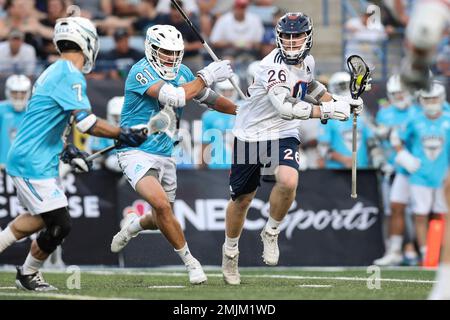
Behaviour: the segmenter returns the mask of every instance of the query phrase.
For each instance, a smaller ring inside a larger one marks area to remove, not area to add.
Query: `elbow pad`
[[[75,119],[76,123],[76,127],[80,132],[85,133],[89,132],[96,123],[97,121],[97,117],[93,114],[92,114],[87,111],[81,111],[76,114]]]
[[[307,94],[311,97],[316,100],[320,100],[322,97],[326,92],[327,91],[325,86],[321,83],[315,80],[313,80],[309,85],[307,90]]]
[[[176,87],[170,84],[166,83],[159,89],[158,99],[161,104],[165,106],[168,106],[176,108],[184,107],[186,104],[185,92],[184,88],[180,87]]]
[[[200,92],[193,100],[198,103],[202,106],[207,106],[205,107],[211,108],[216,105],[217,99],[221,96],[211,89],[207,87],[200,91]]]
[[[300,119],[305,120],[310,118],[312,111],[312,106],[308,103],[303,101],[299,101],[294,98],[290,96],[290,91],[287,87],[281,86],[276,86],[270,90],[268,94],[270,100],[279,113],[281,118],[285,120]]]

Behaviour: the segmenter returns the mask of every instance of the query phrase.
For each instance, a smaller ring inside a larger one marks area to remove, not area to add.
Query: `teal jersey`
[[[33,88],[32,96],[27,106],[27,110],[18,132],[16,138],[9,151],[6,168],[9,175],[32,179],[45,179],[58,177],[59,157],[63,149],[63,133],[68,124],[72,111],[84,109],[90,110],[91,106],[86,93],[86,82],[83,74],[68,60],[60,59],[51,65],[40,75]]]
[[[148,62],[146,58],[143,58],[134,65],[131,69],[126,80],[125,87],[125,100],[121,115],[121,127],[130,127],[145,124],[160,111],[163,106],[160,106],[158,99],[149,96],[145,92],[153,85],[161,81],[167,82],[177,87],[194,80],[195,78],[191,71],[185,65],[181,65],[178,74],[175,79],[170,81],[162,79]],[[148,136],[147,140],[137,148],[125,147],[117,151],[124,151],[138,149],[148,153],[169,157],[172,155],[174,142],[169,136],[164,133],[156,133]],[[177,108],[176,113],[178,120],[181,117],[183,108]]]
[[[352,156],[352,118],[347,121],[329,121],[326,125],[322,125],[320,129],[321,133],[318,140],[322,143],[328,144],[330,149],[335,152],[342,154],[343,156],[350,157]],[[373,133],[359,116],[357,119],[358,126],[357,143],[358,148],[357,155],[357,164],[358,168],[366,168],[370,166],[369,153],[367,145],[367,141],[373,137]],[[333,169],[342,169],[346,167],[341,163],[327,158],[325,165],[326,168]]]
[[[0,165],[6,165],[7,155],[11,145],[17,134],[18,129],[20,124],[24,118],[25,112],[16,112],[12,105],[9,101],[5,101],[0,103]]]
[[[208,167],[211,169],[228,169],[231,167],[232,159],[232,145],[226,141],[226,135],[227,131],[232,129],[234,125],[235,116],[218,112],[213,110],[208,110],[202,114],[202,136],[203,144],[211,144],[210,148],[211,152]]]
[[[429,119],[422,111],[408,122],[400,133],[400,138],[404,141],[408,141],[408,144],[410,153],[421,161],[421,166],[416,172],[410,175],[410,180],[411,184],[419,185],[433,188],[437,188],[441,187],[447,172],[449,161],[450,127],[450,115],[444,114],[436,119]]]
[[[382,108],[377,112],[375,120],[377,126],[382,125],[392,130],[399,130],[401,127],[407,120],[411,112],[415,107],[411,106],[403,110],[398,108],[394,105],[392,105]],[[396,152],[395,148],[391,145],[389,137],[381,141],[381,145],[384,154],[388,163],[395,166],[395,160]]]

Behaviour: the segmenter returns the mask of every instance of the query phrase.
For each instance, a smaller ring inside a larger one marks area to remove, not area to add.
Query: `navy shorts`
[[[299,170],[299,153],[298,151],[300,142],[295,138],[287,138],[278,140],[255,142],[245,142],[235,138],[234,143],[233,161],[230,174],[230,186],[231,198],[234,200],[241,195],[250,193],[256,190],[260,183],[260,179],[261,175],[273,175],[276,168],[280,165],[285,165],[293,168]]]

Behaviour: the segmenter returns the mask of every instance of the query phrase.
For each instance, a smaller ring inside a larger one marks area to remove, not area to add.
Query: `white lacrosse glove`
[[[201,78],[209,88],[213,83],[225,81],[233,76],[233,71],[229,60],[221,60],[223,61],[212,62],[206,67],[197,72],[197,76]]]
[[[346,102],[341,100],[336,100],[338,101],[322,102],[321,103],[320,107],[321,115],[320,119],[332,119],[344,121],[348,120],[350,116],[351,110],[351,109],[350,105]]]
[[[415,172],[420,168],[421,164],[421,160],[415,157],[406,150],[402,148],[402,150],[398,152],[395,158],[395,163],[396,163],[401,166],[405,169],[411,174]]]
[[[170,107],[166,107],[160,111],[160,112],[150,119],[148,126],[149,130],[149,134],[153,134],[158,132],[162,132],[167,134],[171,138],[175,137],[176,125],[177,120],[175,112],[173,108]]]
[[[346,96],[332,95],[332,98],[336,101],[344,101],[348,103],[351,107],[351,110],[357,115],[359,115],[363,110],[363,105],[364,103],[362,99],[361,98],[355,99],[351,98],[350,96]]]

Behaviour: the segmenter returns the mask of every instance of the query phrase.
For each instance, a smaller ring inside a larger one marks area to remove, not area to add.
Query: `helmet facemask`
[[[16,112],[23,112],[28,102],[30,96],[30,92],[28,91],[9,91],[8,89],[7,98],[11,103],[13,107]]]
[[[278,48],[279,48],[284,59],[286,64],[292,65],[296,65],[302,62],[304,58],[308,55],[310,50],[312,46],[312,31],[301,33],[282,33],[277,30],[277,35],[276,39]]]
[[[163,79],[167,80],[171,80],[175,79],[178,73],[182,60],[184,54],[184,50],[178,51],[174,51],[166,50],[155,45],[151,45],[151,62],[157,71]]]
[[[408,92],[400,91],[398,92],[389,92],[387,93],[388,97],[390,103],[396,107],[401,110],[405,110],[409,107],[412,102],[412,98]]]
[[[445,99],[446,101],[446,94],[445,87],[437,81],[434,81],[429,91],[423,90],[419,91],[419,102],[423,107],[424,113],[430,118],[435,118],[439,117],[443,110]]]
[[[31,93],[31,82],[26,76],[22,75],[12,75],[7,78],[5,85],[5,93],[6,99],[10,101],[13,107],[16,112],[20,112],[24,111],[30,97]]]
[[[420,103],[423,107],[425,114],[429,117],[433,118],[438,117],[441,113],[443,109],[443,106],[444,102],[443,98],[439,96],[440,97],[420,97],[419,99]]]
[[[181,34],[175,27],[167,25],[155,25],[148,29],[145,42],[145,54],[148,61],[163,80],[174,80],[179,72],[184,53],[184,42]]]

